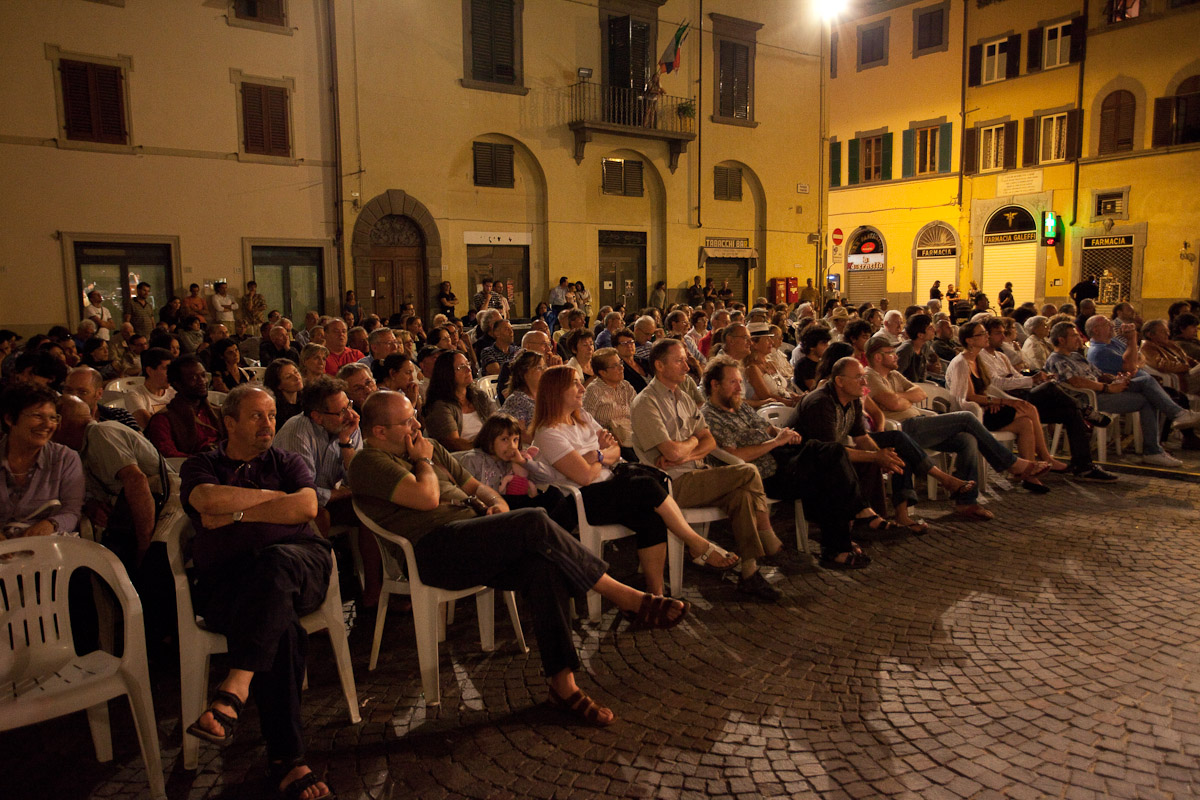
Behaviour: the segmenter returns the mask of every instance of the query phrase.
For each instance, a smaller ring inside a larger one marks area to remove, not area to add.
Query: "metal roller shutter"
[[[1038,243],[1034,242],[1025,242],[1014,244],[1003,244],[985,245],[983,251],[982,290],[988,297],[992,307],[999,308],[998,296],[1007,281],[1012,281],[1014,299],[1017,306],[1025,302],[1037,301],[1038,295],[1036,284],[1037,258]]]
[[[914,303],[923,304],[928,300],[930,288],[935,281],[941,280],[941,289],[944,293],[950,284],[958,285],[958,260],[954,256],[945,258],[921,258],[916,260],[916,286],[914,294]]]
[[[887,279],[882,256],[851,255],[846,257],[846,284],[845,295],[854,305],[866,302],[878,303],[881,299],[887,296]],[[864,270],[863,267],[869,258],[870,266]],[[862,259],[862,264],[855,263],[855,259]]]

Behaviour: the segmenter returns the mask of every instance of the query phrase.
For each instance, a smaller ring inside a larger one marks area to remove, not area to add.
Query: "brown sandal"
[[[615,715],[610,719],[606,720],[601,717],[602,713],[607,711],[611,714],[611,710],[599,705],[579,688],[567,698],[561,698],[551,686],[549,690],[549,701],[552,706],[588,724],[598,727],[605,727],[615,722]]]
[[[690,602],[652,594],[644,592],[641,605],[637,612],[625,612],[625,618],[642,626],[663,629],[668,629],[677,626],[687,614],[691,607]],[[674,602],[682,603],[683,608],[679,615],[673,618],[668,615]]]

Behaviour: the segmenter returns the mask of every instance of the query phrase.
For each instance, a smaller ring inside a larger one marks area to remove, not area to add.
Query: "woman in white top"
[[[547,369],[539,384],[533,428],[537,459],[545,465],[553,482],[579,487],[588,521],[600,525],[622,524],[634,531],[647,592],[661,596],[663,589],[663,569],[666,559],[666,538],[668,530],[682,539],[697,565],[723,570],[737,565],[738,557],[718,547],[691,529],[674,500],[657,479],[642,474],[614,476],[611,469],[620,459],[620,447],[615,438],[582,409],[584,387],[576,372],[568,366]]]
[[[588,328],[581,328],[569,332],[563,337],[567,350],[573,354],[567,365],[576,371],[585,386],[595,379],[595,373],[591,362],[595,347],[594,336]]]

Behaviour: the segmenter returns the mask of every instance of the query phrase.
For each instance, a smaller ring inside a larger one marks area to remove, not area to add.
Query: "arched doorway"
[[[1037,282],[1038,260],[1037,223],[1032,213],[1021,206],[1009,205],[1001,208],[992,214],[985,225],[981,282],[981,289],[993,304],[998,304],[997,297],[1007,281],[1013,284],[1013,296],[1017,304],[1038,300]]]
[[[886,259],[884,240],[880,232],[874,228],[862,227],[853,232],[849,240],[846,259],[846,286],[844,294],[852,303],[859,304],[866,302],[878,303],[881,299],[887,296]]]
[[[940,288],[944,293],[950,284],[958,285],[959,279],[959,253],[958,238],[954,230],[944,222],[937,221],[928,224],[919,231],[914,241],[914,272],[913,303],[924,304],[929,297],[929,291],[935,281],[941,281]]]
[[[364,205],[353,228],[351,251],[353,262],[353,282],[364,310],[378,314],[385,321],[404,302],[412,302],[417,312],[427,321],[441,277],[442,248],[440,234],[429,210],[420,202],[403,191],[393,189],[376,196]]]

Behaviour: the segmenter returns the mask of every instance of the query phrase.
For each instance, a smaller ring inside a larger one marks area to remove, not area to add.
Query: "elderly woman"
[[[633,332],[627,328],[623,328],[612,334],[612,341],[623,367],[623,378],[634,388],[635,392],[639,392],[647,386],[652,377],[643,362],[636,357],[636,342]]]
[[[776,350],[774,337],[767,323],[755,322],[747,326],[751,338],[750,351],[742,360],[749,389],[746,393],[747,400],[760,401],[759,405],[767,403],[781,403],[793,409],[799,402],[801,396],[789,390],[790,379],[770,357],[771,352]]]
[[[298,398],[299,391],[303,388],[303,379],[299,366],[289,358],[276,358],[268,365],[263,377],[263,385],[273,393],[276,403],[276,428],[280,428],[290,418],[303,411]]]
[[[1050,490],[1036,476],[1048,468],[1060,472],[1069,469],[1068,465],[1054,459],[1046,446],[1041,420],[1036,409],[1028,402],[1004,395],[994,396],[987,393],[990,380],[986,369],[978,356],[988,342],[987,328],[980,322],[969,322],[960,327],[960,339],[965,349],[951,363],[947,369],[947,387],[960,403],[973,402],[983,407],[983,424],[990,431],[1012,432],[1016,437],[1020,457],[1034,464],[1019,475],[1023,487],[1034,493],[1043,494]],[[1037,459],[1044,463],[1039,465]]]
[[[240,366],[240,352],[236,342],[230,338],[225,338],[214,343],[210,349],[210,363],[212,371],[212,389],[221,392],[228,392],[238,385],[252,381],[252,375]]]
[[[623,455],[627,460],[636,461],[632,446],[631,404],[636,396],[635,390],[624,378],[622,363],[615,348],[603,348],[593,353],[592,362],[597,378],[587,386],[583,400],[584,410],[613,435],[621,446]]]
[[[1200,394],[1200,361],[1188,355],[1178,342],[1171,341],[1169,327],[1165,320],[1157,319],[1145,322],[1141,329],[1142,340],[1141,353],[1147,365],[1158,372],[1177,375],[1183,391],[1188,394]]]
[[[505,401],[500,410],[516,419],[521,427],[523,444],[528,445],[532,440],[532,424],[535,411],[535,403],[540,380],[545,368],[544,356],[534,351],[522,350],[510,361]]]
[[[306,384],[325,374],[325,366],[329,353],[328,349],[322,344],[311,343],[303,348],[300,355],[300,366],[303,380]]]
[[[1197,337],[1197,332],[1200,327],[1200,317],[1188,312],[1183,312],[1170,319],[1170,337],[1172,341],[1179,345],[1188,356],[1195,359],[1200,359],[1200,341]]]
[[[620,524],[634,531],[647,592],[656,596],[662,596],[667,534],[668,530],[681,539],[698,565],[724,570],[738,564],[738,557],[725,551],[692,530],[664,486],[652,477],[640,474],[615,475],[611,469],[621,459],[619,442],[583,409],[584,387],[576,372],[564,366],[548,369],[541,380],[533,426],[537,460],[547,467],[553,482],[580,488],[588,521],[593,524]]]
[[[1046,360],[1053,351],[1047,339],[1050,328],[1049,321],[1046,317],[1040,315],[1029,318],[1024,324],[1024,329],[1028,335],[1020,350],[1027,369],[1033,369],[1040,370],[1044,368]]]
[[[430,435],[450,451],[470,450],[483,423],[495,410],[495,405],[486,394],[474,387],[471,368],[466,355],[446,350],[436,358],[426,397],[424,424]]]
[[[3,433],[0,437],[0,476],[0,539],[74,532],[78,526],[84,495],[84,476],[79,456],[74,450],[51,441],[61,421],[56,409],[57,396],[51,389],[27,383],[16,383],[0,394],[0,417]]]
[[[1020,349],[1021,345],[1017,341],[1017,323],[1012,317],[1002,317],[1001,321],[1004,337],[999,349],[1007,356],[1015,369],[1024,370],[1029,368]]]
[[[594,336],[588,328],[581,328],[569,332],[564,338],[567,350],[573,355],[566,365],[576,370],[586,387],[596,376],[591,362],[595,348]]]

